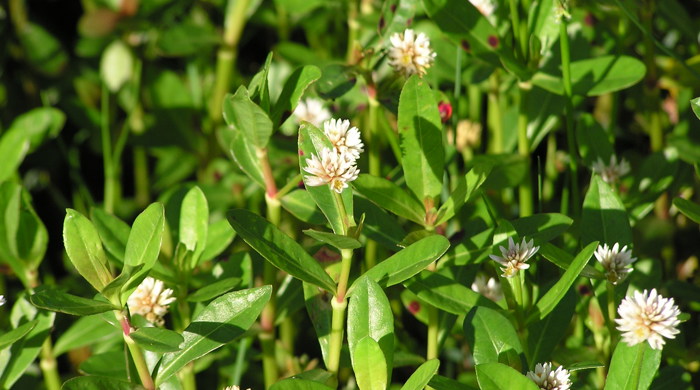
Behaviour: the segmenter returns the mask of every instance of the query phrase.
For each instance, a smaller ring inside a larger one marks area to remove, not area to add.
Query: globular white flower
[[[240,390],[240,387],[236,385],[232,385],[234,386],[228,386],[223,389],[224,390]],[[249,387],[247,390],[251,390]]]
[[[611,184],[616,182],[630,171],[630,165],[623,157],[618,164],[617,155],[611,155],[610,162],[607,166],[599,156],[597,160],[592,166],[592,170],[596,173],[599,174],[604,181]]]
[[[398,72],[407,77],[417,73],[421,78],[426,73],[426,69],[432,66],[436,53],[432,51],[428,37],[423,32],[416,35],[412,29],[406,29],[403,34],[395,33],[390,37],[391,46],[389,50],[389,64]]]
[[[552,370],[552,365],[551,361],[546,363],[538,363],[535,368],[534,372],[530,371],[527,373],[527,377],[534,381],[541,390],[567,390],[571,388],[570,372],[560,365],[556,370]]]
[[[294,114],[297,118],[299,122],[306,121],[318,127],[325,121],[331,118],[331,114],[329,110],[324,107],[322,100],[315,98],[307,98],[304,100],[299,102],[299,103],[294,111]]]
[[[127,303],[132,314],[139,314],[145,317],[147,321],[157,325],[162,326],[164,322],[163,318],[168,311],[168,306],[177,299],[172,297],[173,289],[164,289],[164,285],[162,281],[147,276],[132,294],[128,298]]]
[[[622,340],[630,346],[646,341],[654,349],[662,349],[665,342],[664,338],[672,339],[680,332],[676,327],[680,322],[678,318],[680,311],[674,303],[673,298],[665,298],[658,294],[656,289],[649,291],[645,290],[641,293],[636,290],[633,295],[623,299],[618,308],[619,319],[615,319],[618,325],[617,329],[622,332]]]
[[[335,149],[324,148],[321,153],[320,158],[316,155],[312,155],[310,159],[307,159],[307,166],[303,169],[313,176],[305,176],[306,185],[313,186],[319,186],[329,184],[334,191],[341,193],[344,189],[348,187],[347,183],[356,179],[359,173],[359,170],[356,165],[356,160],[349,154],[338,153]]]
[[[632,251],[627,249],[627,246],[623,246],[621,250],[618,243],[615,243],[611,249],[607,244],[598,246],[595,252],[595,256],[606,271],[607,280],[613,284],[616,284],[624,279],[633,269],[629,266],[638,259],[632,257]]]
[[[502,277],[514,277],[519,270],[526,269],[531,266],[525,262],[530,258],[539,250],[539,246],[534,247],[534,240],[528,241],[527,243],[525,237],[520,244],[515,244],[511,236],[509,239],[509,245],[507,249],[502,246],[498,246],[503,256],[491,255],[490,258],[504,266],[500,269],[503,271]]]
[[[6,303],[6,299],[5,299],[4,295],[0,295],[0,306],[2,306]]]
[[[333,145],[336,149],[337,153],[349,156],[356,160],[364,150],[360,136],[360,132],[357,127],[350,127],[350,120],[334,119],[324,122],[324,132]]]
[[[487,279],[487,277],[483,275],[478,275],[475,279],[471,286],[472,290],[494,301],[498,301],[503,298],[501,287],[500,283],[496,279],[491,277]]]
[[[469,0],[472,5],[476,8],[486,17],[490,17],[494,12],[496,8],[497,4],[492,0]]]

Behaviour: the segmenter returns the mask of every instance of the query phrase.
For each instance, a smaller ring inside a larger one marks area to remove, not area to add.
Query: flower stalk
[[[574,117],[573,96],[570,66],[570,50],[569,39],[567,29],[567,17],[563,15],[560,19],[560,44],[562,73],[562,77],[565,96],[565,117],[567,140],[569,155],[568,165],[571,178],[570,180],[572,200],[572,205],[571,209],[575,217],[579,212],[580,204],[578,182],[578,155],[575,137]]]
[[[155,385],[144,357],[143,352],[136,342],[129,336],[132,330],[129,320],[121,311],[113,311],[117,320],[121,324],[123,338],[128,348],[133,360],[142,384],[146,390],[155,390]]]

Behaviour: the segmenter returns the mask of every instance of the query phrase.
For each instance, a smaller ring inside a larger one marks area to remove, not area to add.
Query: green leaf
[[[476,366],[476,375],[481,390],[500,390],[504,389],[517,390],[539,390],[539,387],[533,381],[509,366],[499,363],[488,363],[484,364],[480,364]]]
[[[304,307],[304,297],[303,282],[288,275],[287,275],[277,290],[277,294],[275,324],[278,325],[285,321],[284,320]]]
[[[530,323],[537,320],[543,320],[559,303],[564,297],[579,276],[581,272],[587,264],[598,246],[598,241],[589,244],[576,256],[569,267],[559,279],[536,304],[525,322]]]
[[[244,86],[240,86],[234,95],[229,94],[225,97],[223,113],[226,123],[235,130],[243,134],[246,141],[251,143],[257,149],[262,149],[266,147],[273,132],[273,123],[265,112],[256,104],[251,101],[248,95],[248,92]]]
[[[180,346],[180,352],[164,354],[157,376],[156,386],[160,385],[190,362],[203,356],[227,343],[231,342],[242,335],[255,321],[270,298],[272,289],[270,285],[256,288],[229,293],[211,302],[197,315],[183,333],[184,341]]]
[[[66,52],[62,47],[58,39],[52,35],[40,25],[32,23],[26,23],[21,31],[18,31],[17,37],[24,50],[24,59],[34,68],[46,75],[51,76],[56,76],[64,69],[68,61],[68,56]]]
[[[23,324],[5,333],[0,336],[0,350],[4,349],[9,346],[21,339],[31,331],[37,324],[39,320],[33,320]]]
[[[541,321],[534,322],[528,326],[528,339],[527,337],[530,367],[539,362],[552,361],[552,353],[563,338],[565,336],[575,312],[577,300],[577,296],[574,290],[569,290],[553,311]]]
[[[423,390],[428,384],[435,375],[437,373],[440,363],[439,359],[431,359],[422,364],[409,378],[404,384],[401,388],[401,390]]]
[[[312,229],[308,229],[303,231],[307,235],[323,243],[328,244],[340,250],[345,249],[354,249],[359,248],[363,245],[359,241],[351,237],[339,235],[333,233],[317,231]]]
[[[273,52],[269,52],[267,57],[263,66],[251,80],[248,86],[250,97],[251,100],[259,104],[264,111],[269,112],[270,110],[270,98],[268,77],[271,64],[273,57]]]
[[[40,308],[52,311],[60,312],[73,315],[84,316],[96,314],[112,310],[121,310],[121,307],[115,306],[107,302],[84,298],[66,293],[54,288],[46,288],[36,292],[30,298],[31,303]]]
[[[370,337],[365,337],[357,342],[355,346],[351,351],[351,356],[356,356],[353,360],[353,367],[358,387],[361,390],[386,390],[388,382],[387,375],[387,364],[382,350],[377,342]]]
[[[557,213],[547,213],[543,214],[537,214],[511,221],[512,226],[514,227],[519,237],[527,237],[538,241],[539,242],[548,241],[560,235],[567,230],[573,222],[571,218],[565,215]]]
[[[583,161],[584,165],[590,167],[599,159],[606,163],[610,161],[611,156],[615,154],[613,146],[606,131],[593,115],[587,113],[580,116],[575,127],[579,153]]]
[[[388,41],[389,37],[395,33],[403,33],[408,26],[410,26],[416,11],[417,1],[415,0],[396,0],[392,1],[387,1],[383,3],[381,15],[382,20],[385,22],[385,26],[382,30],[380,34],[383,37],[384,41]],[[380,28],[382,27],[380,23]]]
[[[143,269],[139,272],[145,273],[152,268],[157,260],[161,245],[165,225],[164,206],[160,203],[153,203],[145,209],[142,213],[138,215],[134,222],[126,245],[124,261],[125,266],[130,266],[135,267],[143,264]]]
[[[368,277],[363,277],[355,284],[356,288],[348,303],[347,326],[347,334],[351,360],[354,368],[364,363],[357,360],[364,358],[355,354],[357,349],[365,338],[370,338],[377,343],[386,369],[384,381],[389,383],[393,366],[394,338],[394,326],[393,315],[389,301],[381,287]]]
[[[596,96],[625,89],[639,82],[646,73],[646,68],[643,62],[633,57],[627,56],[615,56],[610,55],[576,61],[570,64],[572,86],[574,94],[585,96]],[[564,94],[562,81],[558,74],[554,75],[542,72],[537,72],[530,81],[535,85],[553,93],[560,95]]]
[[[21,339],[15,342],[9,349],[9,361],[6,361],[4,370],[0,378],[0,387],[7,389],[13,388],[15,383],[36,360],[42,348],[43,343],[49,335],[54,323],[55,313],[51,312],[40,311],[36,315],[32,314],[27,320],[37,320],[37,325]],[[18,300],[13,307],[13,315],[15,308],[22,304]]]
[[[333,231],[337,234],[344,234],[345,225],[352,226],[355,224],[352,218],[353,214],[352,199],[352,191],[348,189],[343,190],[341,194],[342,201],[349,220],[344,222],[342,216],[343,214],[335,192],[331,189],[329,185],[313,186],[305,185],[308,193],[315,202],[326,217]],[[304,123],[299,127],[298,143],[298,147],[300,151],[299,164],[305,184],[309,175],[304,169],[308,166],[308,161],[312,155],[320,156],[324,148],[332,148],[332,144],[323,131],[308,123]]]
[[[424,238],[396,253],[367,271],[364,275],[371,279],[379,285],[383,287],[388,287],[403,282],[425,269],[425,267],[440,258],[447,250],[450,244],[448,240],[442,235],[433,235]],[[355,284],[354,282],[349,291],[354,290]]]
[[[434,375],[432,379],[430,380],[429,385],[436,390],[479,390],[475,388],[462,383],[452,379],[439,375]]]
[[[324,363],[328,366],[328,359],[330,343],[330,339],[332,320],[332,307],[330,302],[332,295],[316,286],[305,282],[304,281],[303,286],[305,305],[316,334]]]
[[[3,164],[0,164],[0,182],[6,180],[14,175],[29,150],[30,142],[26,135],[20,131],[14,131],[10,132],[6,132],[0,139],[0,152],[3,157]]]
[[[124,380],[110,377],[96,376],[78,376],[80,377],[71,378],[62,385],[61,390],[92,390],[96,389],[105,390],[142,390],[143,387]]]
[[[239,235],[253,248],[276,267],[303,281],[319,286],[330,292],[335,293],[335,284],[333,280],[319,264],[316,260],[312,257],[294,240],[263,218],[245,209],[235,209],[228,212],[228,220]]]
[[[277,126],[281,125],[292,114],[305,90],[315,81],[321,77],[321,70],[317,67],[313,65],[306,65],[296,69],[287,79],[282,90],[279,97],[272,108],[271,115],[272,122]]]
[[[96,228],[103,243],[105,250],[115,259],[123,265],[126,246],[131,229],[130,226],[117,217],[110,214],[99,208],[91,208],[91,218]]]
[[[155,327],[142,327],[133,332],[130,333],[130,337],[140,346],[145,350],[164,353],[169,352],[175,352],[180,350],[179,346],[184,340],[180,334],[171,330]]]
[[[71,209],[67,209],[63,227],[63,238],[66,251],[71,261],[79,274],[91,284],[97,291],[101,291],[105,286],[111,282],[113,278],[108,268],[107,259],[103,249],[99,235],[93,224],[85,217],[77,211]]]
[[[460,177],[457,186],[448,199],[439,209],[437,215],[437,220],[434,225],[439,225],[451,219],[461,208],[484,182],[492,170],[492,164],[485,163],[474,166],[463,178]]]
[[[467,315],[463,325],[465,335],[473,355],[475,364],[495,363],[500,362],[516,368],[521,368],[524,360],[523,351],[518,335],[508,318],[498,311],[485,307],[474,306]]]
[[[204,250],[206,244],[209,224],[209,209],[206,197],[203,192],[198,186],[195,186],[188,191],[183,200],[181,208],[179,228],[179,240],[185,247],[189,251],[193,252],[191,265],[192,269],[198,262]]]
[[[358,196],[354,196],[353,200],[356,215],[365,215],[364,226],[362,232],[365,236],[383,245],[388,249],[393,251],[397,249],[397,244],[402,241],[406,233],[399,224],[397,224],[395,218],[365,198]]]
[[[299,190],[295,190],[283,196],[280,200],[283,207],[296,218],[304,222],[314,225],[321,225],[326,222],[326,218],[318,208],[308,191],[301,189]]]
[[[574,257],[567,252],[549,243],[542,243],[538,252],[543,257],[563,270],[567,270],[571,265],[574,259]],[[590,265],[586,265],[579,275],[583,277],[595,279],[606,279],[605,275]]]
[[[160,27],[157,42],[157,46],[161,53],[167,56],[181,57],[193,55],[203,52],[207,52],[221,41],[220,34],[209,24],[200,24],[193,21],[183,20],[175,24],[164,29]]]
[[[342,96],[353,88],[357,80],[354,67],[338,64],[332,64],[324,67],[322,71],[322,75],[316,85],[316,89],[319,95],[325,99],[336,99]]]
[[[595,241],[599,241],[611,245],[618,243],[622,246],[632,244],[632,232],[627,213],[623,204],[618,196],[609,185],[602,180],[599,176],[596,175],[592,178],[590,187],[584,199],[581,220],[581,241],[585,244]]]
[[[233,129],[234,134],[232,138],[229,151],[231,156],[233,159],[244,173],[261,187],[265,189],[264,176],[263,178],[262,168],[260,164],[260,160],[257,155],[256,149],[252,142],[248,141],[244,133],[237,129]]]
[[[58,109],[51,107],[39,107],[31,110],[18,116],[13,121],[5,134],[16,132],[21,134],[28,138],[30,142],[29,153],[35,150],[48,138],[55,138],[63,128],[66,119],[66,115]]]
[[[17,255],[26,265],[28,269],[35,270],[44,259],[48,243],[48,233],[45,226],[32,207],[31,200],[27,191],[22,189],[21,193],[22,197],[19,212],[19,219],[15,238]]]
[[[458,315],[467,313],[475,306],[483,306],[498,310],[499,306],[487,298],[473,291],[469,288],[454,280],[439,273],[427,271],[424,271],[405,282],[404,285],[421,299],[446,312]]]
[[[689,218],[697,223],[700,223],[700,205],[694,203],[688,200],[681,198],[673,198],[673,205],[677,207],[680,211],[682,213]]]
[[[605,385],[605,390],[639,390],[648,389],[660,365],[662,350],[656,350],[651,348],[647,342],[643,342],[631,347],[621,340],[615,348],[609,368],[607,379]]]
[[[422,204],[415,197],[392,182],[383,178],[378,177],[367,174],[360,174],[356,180],[351,183],[356,190],[366,198],[378,206],[400,217],[408,219],[421,225],[425,222],[425,210]]]
[[[230,224],[226,219],[221,219],[209,225],[207,235],[206,244],[200,258],[200,262],[210,260],[221,254],[232,242],[236,235]]]
[[[442,123],[433,92],[427,82],[413,74],[406,82],[401,93],[398,112],[398,130],[401,137],[402,163],[406,183],[416,196],[426,204],[432,205],[435,198],[441,194],[444,169],[445,154],[443,143]]]
[[[241,279],[236,277],[231,277],[229,278],[225,278],[204,286],[193,293],[190,293],[187,297],[187,302],[204,302],[215,298],[237,287],[241,284]]]
[[[321,383],[314,381],[306,379],[291,378],[287,378],[277,382],[273,384],[270,388],[270,390],[333,390],[333,388]]]
[[[528,25],[529,35],[537,37],[542,44],[542,49],[532,55],[538,55],[542,53],[546,53],[559,38],[559,24],[553,22],[557,16],[556,15],[558,4],[554,4],[556,0],[544,0],[531,3],[530,10],[528,13]]]
[[[132,277],[140,272],[144,265],[142,264],[136,267],[125,266],[120,275],[114,279],[100,291],[102,295],[115,305],[123,307],[128,297],[122,291],[127,290],[130,288],[129,282],[132,285],[139,283],[145,278],[144,274],[142,278]]]
[[[700,119],[700,97],[698,97],[691,100],[691,109],[698,119]]]
[[[53,353],[57,357],[68,351],[90,345],[96,345],[100,342],[117,339],[121,339],[121,330],[109,323],[100,315],[80,317],[66,331],[62,332],[54,345]]]

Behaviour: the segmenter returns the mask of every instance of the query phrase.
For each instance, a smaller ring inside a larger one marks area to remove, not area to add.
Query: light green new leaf
[[[117,217],[110,214],[99,208],[91,208],[91,218],[99,234],[105,249],[111,256],[121,264],[124,262],[124,255],[131,228],[129,225]]]
[[[442,192],[442,181],[444,172],[445,154],[443,143],[442,123],[433,92],[426,81],[415,75],[408,79],[403,88],[400,97],[398,111],[398,130],[400,135],[402,155],[402,165],[407,186],[412,190],[419,200],[432,202]]]
[[[539,390],[539,387],[533,381],[511,367],[500,363],[495,362],[493,363],[480,364],[476,366],[476,373],[478,382],[481,390],[501,390],[505,389],[514,390]]]
[[[228,219],[235,231],[253,248],[276,267],[299,279],[323,288],[330,292],[335,293],[335,284],[333,280],[320,265],[317,261],[313,258],[294,240],[263,218],[245,209],[235,209],[228,212]]]
[[[48,138],[55,138],[63,128],[66,118],[65,114],[58,109],[51,107],[39,107],[22,114],[15,118],[5,134],[15,132],[23,134],[30,141],[29,153],[35,150]]]
[[[5,366],[0,377],[0,387],[6,389],[11,389],[16,382],[36,360],[42,348],[43,343],[49,335],[54,324],[55,316],[54,312],[39,311],[36,315],[32,315],[29,320],[37,320],[37,324],[22,338],[17,341],[9,349],[10,357]],[[15,310],[20,304],[19,300],[13,308],[13,315]]]
[[[305,65],[295,70],[287,79],[278,99],[275,103],[272,109],[271,116],[272,122],[277,126],[281,125],[292,114],[305,90],[315,81],[321,77],[321,70],[317,67],[313,65]]]
[[[673,205],[675,206],[686,216],[697,223],[700,223],[700,205],[697,204],[685,199],[681,198],[673,198]]]
[[[427,271],[424,271],[405,282],[404,285],[421,299],[446,312],[458,315],[467,313],[475,306],[483,306],[498,310],[501,308],[492,301],[458,282],[439,273]]]
[[[425,269],[426,266],[440,258],[447,250],[450,244],[448,240],[442,235],[433,235],[424,238],[405,248],[368,270],[364,275],[376,282],[379,286],[388,287],[403,282]],[[353,283],[349,291],[354,289],[356,283]]]
[[[122,308],[107,302],[84,298],[70,294],[64,292],[53,288],[45,288],[30,296],[30,302],[36,306],[44,309],[73,315],[82,316],[97,314],[112,310],[121,310]]]
[[[387,364],[385,360],[383,352],[378,343],[370,337],[365,337],[357,342],[355,346],[351,351],[351,356],[354,356],[353,363],[353,367],[358,387],[361,390],[386,390],[388,382],[387,373]]]
[[[618,242],[621,246],[632,244],[632,232],[629,221],[628,215],[622,202],[618,196],[610,186],[602,180],[603,179],[596,175],[592,178],[590,187],[584,199],[581,220],[581,241],[585,244],[595,241],[606,243],[611,246]]]
[[[493,165],[486,163],[482,163],[473,168],[462,178],[460,178],[457,186],[448,199],[439,209],[437,215],[437,220],[434,225],[439,225],[447,221],[453,217],[469,199],[474,193],[484,182],[490,173]]]
[[[179,350],[179,346],[184,340],[180,334],[171,330],[155,327],[142,327],[130,333],[130,337],[141,347],[146,350],[163,353],[170,352],[175,352]]]
[[[29,150],[30,144],[29,140],[23,132],[19,131],[15,131],[11,132],[6,132],[0,139],[0,152],[3,157],[3,162],[0,166],[0,182],[4,181],[11,177],[17,170]]]
[[[531,313],[527,319],[527,324],[537,320],[543,320],[559,303],[564,297],[579,276],[581,272],[587,264],[598,246],[598,241],[589,244],[576,256],[569,267],[559,279],[536,304]]]
[[[440,361],[437,359],[431,359],[422,364],[409,378],[404,384],[401,388],[401,390],[423,390],[434,376],[436,374],[440,364]]]
[[[88,219],[78,212],[71,209],[67,209],[66,216],[64,220],[63,233],[64,246],[69,257],[72,263],[80,275],[98,291],[101,291],[105,286],[111,282],[113,278],[109,270],[106,256],[103,249],[99,234],[92,223]]]
[[[622,341],[617,344],[609,368],[607,379],[605,385],[605,390],[641,390],[648,389],[659,367],[661,359],[662,351],[651,348],[647,342],[643,342],[631,347]]]
[[[263,178],[262,168],[260,164],[260,160],[257,155],[256,149],[252,142],[248,141],[244,133],[238,129],[234,129],[229,151],[232,158],[236,162],[240,169],[261,187],[265,189],[264,176]]]
[[[19,340],[27,334],[37,325],[38,321],[36,319],[29,322],[23,324],[5,333],[0,336],[0,350],[4,349]]]
[[[263,66],[251,80],[248,86],[250,97],[251,100],[259,104],[264,111],[269,112],[270,110],[270,98],[268,76],[273,56],[273,52],[270,51]]]
[[[367,277],[361,277],[359,281],[355,283],[356,287],[354,292],[349,301],[347,319],[347,334],[351,360],[353,367],[363,363],[357,361],[363,357],[355,355],[357,348],[365,337],[376,341],[380,349],[386,366],[385,380],[390,382],[393,365],[394,339],[394,326],[393,315],[389,301],[382,289],[379,285]]]
[[[698,97],[691,100],[691,108],[694,113],[699,120],[700,118],[700,97]]]
[[[354,188],[367,199],[378,206],[400,217],[405,218],[422,225],[425,221],[425,210],[423,204],[410,193],[404,190],[389,180],[367,174],[360,174],[356,180],[351,183]]]
[[[160,385],[190,362],[203,356],[227,343],[231,342],[242,335],[255,321],[270,298],[272,289],[270,285],[256,288],[229,293],[211,302],[197,315],[183,333],[184,340],[180,347],[180,351],[175,353],[168,353],[163,356],[156,380],[156,386]]]
[[[193,252],[191,267],[195,266],[202,254],[206,245],[209,223],[209,209],[206,197],[203,192],[198,186],[194,186],[186,194],[182,202],[179,227],[179,240],[185,247],[189,251]]]
[[[125,266],[130,266],[135,267],[143,264],[144,268],[140,272],[145,273],[153,267],[158,257],[160,250],[164,228],[165,221],[164,208],[161,203],[154,203],[149,206],[140,214],[139,214],[134,222],[126,245],[124,262]]]
[[[266,112],[262,110],[259,106],[251,101],[245,86],[240,86],[234,95],[227,95],[224,100],[223,115],[227,124],[235,130],[244,134],[246,140],[254,145],[256,148],[261,149],[266,147],[273,132],[273,124]]]
[[[523,362],[522,358],[523,350],[517,333],[510,321],[498,311],[485,307],[474,306],[465,318],[463,326],[466,339],[470,347],[476,364],[503,362],[513,367],[521,368]]]

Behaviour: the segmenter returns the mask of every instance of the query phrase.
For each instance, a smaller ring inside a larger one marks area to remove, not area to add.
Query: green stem
[[[353,252],[348,249],[341,249],[341,256],[342,257],[341,264],[341,268],[338,285],[337,292],[337,297],[338,301],[344,300],[347,292],[349,277],[351,269]]]
[[[101,114],[101,135],[104,171],[104,207],[106,212],[110,213],[114,213],[116,194],[115,172],[112,155],[112,143],[110,129],[110,117],[109,113],[110,95],[106,85],[102,84]]]
[[[432,305],[426,305],[426,309],[428,314],[428,322],[427,345],[426,359],[429,360],[438,358],[439,353],[438,346],[439,321],[437,308]]]
[[[364,255],[365,265],[366,270],[370,270],[372,268],[376,265],[376,261],[378,248],[377,242],[371,239],[367,239],[365,247],[365,251]]]
[[[234,67],[238,44],[244,27],[246,22],[247,10],[251,0],[228,0],[224,22],[224,30],[223,41],[217,55],[216,74],[215,84],[210,107],[209,108],[210,118],[215,125],[222,122],[222,106],[224,98],[229,89],[232,71]]]
[[[349,228],[349,221],[347,211],[344,204],[341,194],[334,191],[333,192],[335,202],[340,214],[341,220],[343,222],[342,231],[340,232],[336,232],[336,234],[343,235],[347,235]]]
[[[150,193],[149,188],[150,184],[148,168],[148,161],[146,151],[146,149],[142,147],[134,147],[133,151],[134,169],[135,199],[136,203],[142,208],[147,206],[150,201]]]
[[[503,153],[503,132],[502,115],[499,95],[500,93],[499,89],[500,83],[498,72],[495,72],[490,78],[490,86],[488,94],[488,114],[490,134],[491,142],[489,143],[491,154],[499,154]]]
[[[260,322],[262,331],[259,335],[259,339],[263,354],[263,370],[265,385],[266,389],[270,387],[278,380],[278,370],[276,358],[276,330],[275,326],[276,312],[277,272],[277,268],[269,262],[265,262],[263,266],[263,284],[273,286],[273,294],[261,313]],[[279,226],[281,219],[281,205],[279,200],[275,197],[271,196],[266,192],[265,198],[267,206],[267,218],[273,225]]]
[[[358,0],[348,0],[348,17],[347,21],[348,27],[348,38],[347,47],[346,60],[348,64],[354,64],[355,60],[355,50],[358,45],[357,38],[360,27],[360,25],[357,19],[358,11]]]
[[[521,34],[520,19],[518,4],[518,0],[509,0],[511,21],[512,25],[512,29],[515,41],[514,47],[516,48],[516,54],[520,59],[524,59],[525,50],[523,45],[527,45],[527,42],[523,42],[523,37],[519,35]]]
[[[180,370],[179,375],[182,387],[183,390],[196,390],[196,382],[194,368],[194,362],[191,362],[186,365]]]
[[[368,110],[367,123],[365,131],[369,152],[369,174],[377,177],[381,176],[381,169],[380,146],[376,137],[380,129],[380,125],[378,122],[378,115],[379,103],[374,96],[368,96]]]
[[[560,41],[562,68],[562,76],[566,100],[565,113],[566,123],[567,141],[569,152],[569,168],[571,179],[572,211],[574,215],[578,215],[578,211],[580,206],[578,183],[578,156],[575,139],[575,130],[573,118],[574,112],[573,104],[572,100],[573,96],[570,67],[570,54],[569,39],[567,31],[567,22],[564,16],[560,23]]]
[[[347,307],[347,299],[339,299],[336,297],[331,298],[332,314],[331,332],[329,344],[328,366],[327,368],[329,372],[337,376],[339,369],[340,356],[343,342],[345,319],[345,314]]]
[[[302,175],[303,174],[299,173],[291,179],[280,189],[276,192],[275,196],[276,200],[281,198],[289,192],[297,187],[302,179]]]
[[[518,114],[518,150],[519,154],[526,162],[525,178],[519,187],[519,195],[520,217],[524,217],[532,215],[533,209],[532,188],[530,166],[531,165],[529,140],[527,135],[528,117],[526,108],[528,91],[530,87],[527,85],[521,84],[519,91],[518,98],[519,113]]]
[[[616,317],[616,303],[614,285],[610,283],[606,283],[607,295],[607,313],[608,315],[607,322],[609,333],[609,342],[607,354],[607,359],[611,358],[613,349],[613,345],[615,345],[616,335],[615,319]]]
[[[42,345],[41,354],[40,367],[42,371],[45,386],[47,390],[61,390],[61,379],[57,369],[57,364],[53,352],[51,337],[47,337]]]
[[[21,34],[25,29],[28,23],[28,18],[26,10],[24,3],[24,0],[9,0],[8,6],[11,19],[17,33],[17,34]]]
[[[234,368],[232,375],[232,385],[239,385],[241,382],[242,375],[244,367],[246,364],[246,354],[249,347],[253,339],[249,337],[241,340],[238,347],[236,357]]]
[[[119,311],[115,311],[114,313],[117,320],[121,325],[123,338],[129,350],[142,383],[142,384],[146,390],[155,390],[155,385],[151,376],[150,371],[145,360],[142,350],[130,336],[132,329],[129,320]]]

